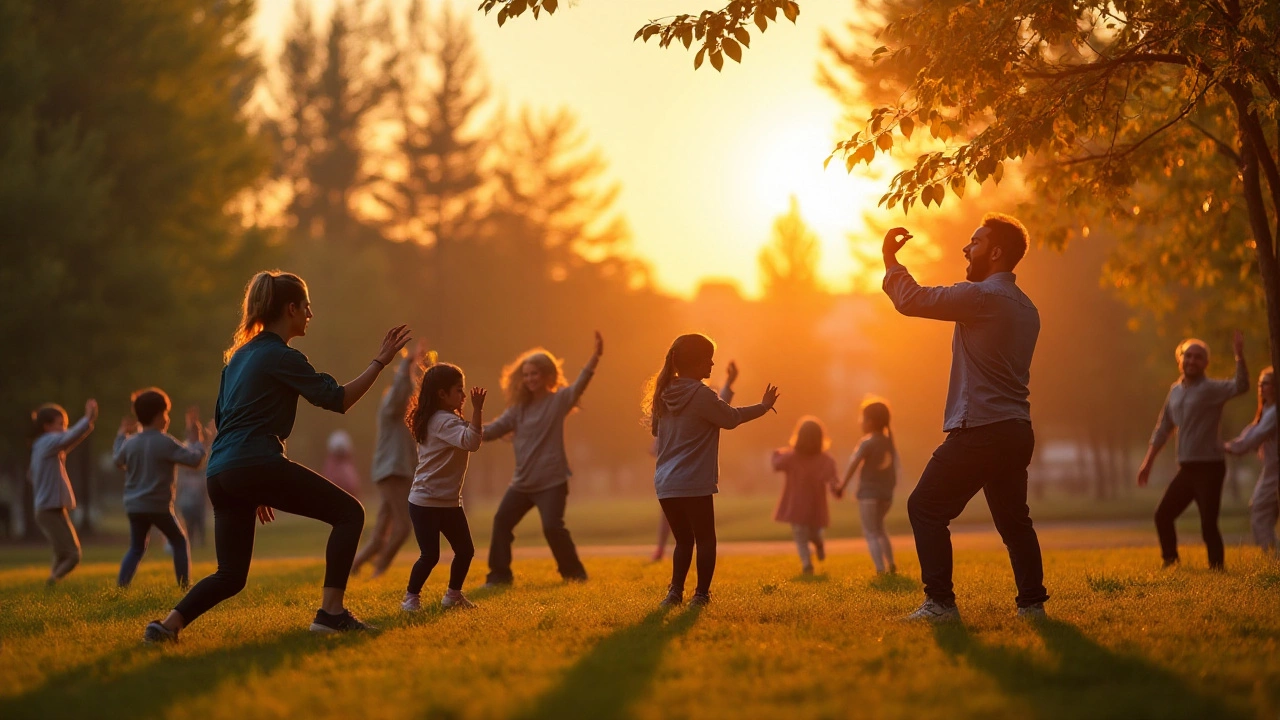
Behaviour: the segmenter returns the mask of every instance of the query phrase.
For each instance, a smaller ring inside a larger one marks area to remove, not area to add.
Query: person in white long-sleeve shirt
[[[1276,526],[1280,513],[1280,461],[1277,451],[1277,420],[1275,379],[1273,368],[1268,367],[1259,375],[1258,406],[1253,422],[1246,426],[1236,438],[1225,443],[1225,451],[1234,454],[1244,454],[1256,451],[1262,461],[1262,468],[1250,501],[1250,517],[1252,533],[1257,544],[1267,553],[1275,553],[1277,545]]]
[[[483,442],[483,407],[487,392],[479,387],[471,389],[472,416],[469,423],[460,414],[467,398],[464,373],[457,366],[439,362],[426,370],[416,397],[409,410],[409,427],[417,443],[418,463],[409,495],[409,513],[421,554],[411,571],[402,609],[411,613],[421,609],[420,593],[430,573],[439,561],[441,534],[446,538],[454,552],[448,587],[442,601],[443,608],[472,607],[461,591],[474,554],[474,546],[462,502],[462,491],[470,454],[478,450]]]

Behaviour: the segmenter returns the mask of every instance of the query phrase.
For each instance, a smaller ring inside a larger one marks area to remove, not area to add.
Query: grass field
[[[812,578],[797,576],[792,556],[721,556],[710,608],[658,610],[669,567],[630,558],[592,558],[590,583],[563,585],[547,560],[524,560],[518,586],[495,594],[473,589],[483,580],[483,562],[475,564],[467,587],[478,608],[442,614],[437,603],[413,617],[397,610],[408,566],[403,560],[382,580],[353,579],[348,606],[383,628],[378,634],[317,638],[306,632],[323,572],[320,560],[257,561],[245,592],[199,620],[174,647],[153,648],[138,642],[144,621],[161,615],[179,596],[164,562],[147,562],[131,590],[114,589],[115,563],[87,563],[58,588],[43,588],[44,566],[0,571],[0,718],[147,718],[365,717],[372,718],[740,718],[1277,718],[1280,708],[1280,566],[1249,548],[1229,548],[1225,575],[1205,569],[1202,547],[1187,547],[1185,566],[1164,572],[1151,549],[1051,550],[1045,554],[1051,621],[1029,625],[1013,617],[1011,570],[1002,551],[958,550],[957,585],[964,622],[940,628],[892,622],[921,599],[912,551],[900,551],[903,575],[876,580],[865,555],[836,555]],[[437,600],[445,579],[441,567],[423,592]]]

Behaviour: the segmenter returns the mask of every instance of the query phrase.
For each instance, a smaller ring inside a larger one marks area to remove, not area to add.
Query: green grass
[[[939,628],[891,622],[921,599],[912,552],[901,551],[902,576],[875,579],[865,555],[832,557],[818,577],[797,577],[794,556],[721,556],[710,608],[657,610],[669,567],[627,558],[588,558],[592,581],[583,585],[559,583],[549,560],[522,561],[518,586],[498,593],[469,590],[477,609],[442,613],[436,604],[415,617],[397,611],[408,566],[402,559],[382,580],[353,579],[348,605],[384,628],[380,633],[335,638],[313,637],[304,630],[316,605],[323,571],[321,560],[257,561],[245,592],[201,618],[175,647],[149,648],[138,643],[143,622],[161,615],[178,597],[165,562],[146,562],[132,590],[113,589],[115,563],[83,565],[59,588],[43,588],[44,566],[0,571],[0,718],[100,717],[234,719],[269,717],[467,718],[867,717],[884,718],[1276,718],[1280,705],[1280,566],[1251,549],[1229,548],[1225,575],[1206,570],[1201,547],[1187,547],[1184,567],[1162,572],[1152,547],[1116,550],[1056,550],[1045,554],[1051,621],[1037,626],[1013,618],[1011,574],[1005,554],[994,550],[959,550],[956,574],[963,624]],[[439,597],[446,573],[434,573],[423,596]],[[468,589],[483,581],[483,562],[475,563]]]

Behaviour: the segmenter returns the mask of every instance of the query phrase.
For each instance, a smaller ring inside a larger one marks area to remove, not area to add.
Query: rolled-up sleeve
[[[887,271],[881,287],[900,313],[907,316],[957,322],[962,322],[976,317],[981,311],[984,295],[976,283],[962,283],[950,286],[924,287],[920,286],[905,267],[898,265]]]
[[[302,353],[291,348],[282,354],[273,373],[273,377],[294,390],[312,405],[341,414],[344,413],[344,388],[331,376],[325,373],[317,372]]]

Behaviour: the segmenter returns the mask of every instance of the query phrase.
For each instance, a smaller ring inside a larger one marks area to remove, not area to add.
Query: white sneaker
[[[1024,607],[1017,608],[1017,617],[1028,620],[1042,620],[1047,618],[1043,603],[1037,603]]]
[[[903,621],[918,621],[922,620],[934,623],[957,621],[961,618],[956,605],[945,606],[931,598],[927,598],[916,610],[899,619]]]
[[[453,591],[451,590],[446,592],[442,599],[441,603],[443,609],[450,609],[457,608],[466,609],[473,608],[476,606],[470,601],[459,591]]]
[[[421,610],[420,596],[418,594],[406,593],[401,605],[401,609],[406,612],[416,612]]]

